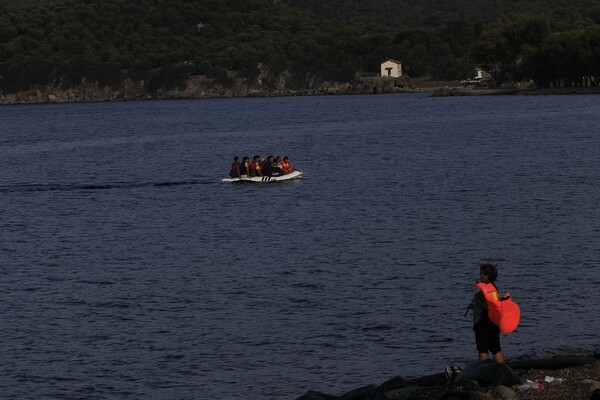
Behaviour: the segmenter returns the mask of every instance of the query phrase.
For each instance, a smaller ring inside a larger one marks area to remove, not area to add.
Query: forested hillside
[[[24,7],[27,7],[32,5],[36,5],[52,3],[56,3],[64,1],[65,0],[0,0],[0,6]]]
[[[310,11],[335,21],[358,23],[371,23],[393,27],[440,27],[452,21],[459,20],[468,20],[476,22],[488,23],[510,14],[521,14],[554,16],[562,19],[569,18],[569,14],[582,10],[590,9],[599,6],[597,0],[445,0],[422,0],[418,1],[408,0],[277,0],[273,3],[284,2],[297,9]],[[7,5],[19,7],[32,5],[64,2],[66,0],[0,0],[0,5]],[[201,6],[204,1],[196,1]],[[224,0],[221,5],[228,4]]]
[[[0,95],[40,87],[72,88],[85,83],[94,83],[101,87],[120,88],[127,82],[140,82],[149,95],[161,90],[185,87],[191,77],[202,77],[213,85],[224,87],[242,84],[260,91],[318,88],[326,82],[355,82],[358,76],[377,74],[380,62],[388,58],[401,59],[406,75],[441,80],[457,80],[471,78],[475,66],[481,66],[492,73],[497,82],[532,79],[540,86],[597,85],[600,74],[600,8],[578,11],[573,8],[566,14],[554,13],[550,16],[534,14],[511,15],[486,23],[473,19],[455,19],[433,28],[396,25],[384,27],[377,24],[328,19],[304,8],[293,7],[282,0],[67,0],[22,7],[0,6]]]
[[[441,27],[451,21],[460,20],[488,23],[510,14],[521,14],[554,16],[561,19],[573,18],[569,14],[577,14],[579,10],[584,10],[597,7],[599,3],[595,0],[443,0],[368,0],[285,0],[292,6],[302,9],[309,9],[318,14],[337,21],[354,22],[366,22],[395,27],[401,26],[410,27]]]
[[[34,7],[0,9],[0,90],[6,93],[26,89],[34,85],[56,84],[65,87],[77,85],[83,79],[117,87],[125,79],[146,81],[149,91],[181,85],[189,75],[205,75],[222,85],[232,84],[229,71],[235,71],[241,77],[254,82],[259,74],[258,63],[264,64],[268,69],[261,83],[266,87],[272,85],[277,76],[286,70],[292,78],[291,84],[296,87],[303,87],[322,80],[345,81],[352,80],[357,72],[363,70],[376,71],[385,51],[378,47],[392,41],[391,33],[384,33],[357,25],[333,24],[329,21],[269,0],[206,0],[201,2],[190,0],[70,0]]]

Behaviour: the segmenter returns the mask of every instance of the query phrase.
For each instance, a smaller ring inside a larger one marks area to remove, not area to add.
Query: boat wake
[[[146,182],[120,182],[98,183],[17,183],[9,185],[0,185],[0,193],[31,192],[69,191],[82,191],[103,190],[126,189],[132,189],[148,187],[165,187],[191,185],[214,184],[219,181],[213,180],[203,180],[194,179],[190,180],[168,181]]]

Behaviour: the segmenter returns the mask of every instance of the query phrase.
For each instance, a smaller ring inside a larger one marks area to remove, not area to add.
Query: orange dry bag
[[[520,318],[520,310],[517,304],[510,299],[510,295],[508,292],[504,297],[500,298],[497,290],[493,284],[477,283],[476,285],[483,294],[488,305],[488,314],[491,321],[498,326],[503,333],[511,333],[517,328]]]

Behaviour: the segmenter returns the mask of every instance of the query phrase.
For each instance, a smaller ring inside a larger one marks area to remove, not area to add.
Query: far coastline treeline
[[[371,19],[350,21],[317,14],[314,8],[293,6],[282,0],[56,0],[23,7],[5,5],[0,0],[0,95],[48,87],[63,89],[75,88],[86,83],[115,90],[128,84],[138,84],[148,96],[164,90],[187,88],[191,78],[201,78],[211,86],[230,87],[240,83],[261,91],[314,89],[331,82],[351,83],[364,76],[376,76],[382,61],[388,58],[401,60],[405,74],[412,78],[449,81],[471,79],[476,67],[490,72],[496,83],[531,81],[539,88],[598,86],[600,82],[600,7],[575,10],[558,9],[548,14],[513,14],[499,17],[492,21],[457,19],[440,22],[434,26],[413,26],[376,23]]]

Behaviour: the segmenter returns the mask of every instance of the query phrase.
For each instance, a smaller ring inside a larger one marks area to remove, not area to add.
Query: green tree
[[[480,39],[473,48],[472,53],[474,60],[484,69],[491,73],[499,85],[507,80],[513,80],[518,73],[518,64],[521,60],[524,46],[539,46],[548,36],[550,32],[550,20],[546,17],[519,15],[513,15],[504,18],[488,26],[483,32]]]
[[[194,66],[190,64],[170,64],[161,67],[151,73],[147,84],[147,88],[150,93],[155,93],[161,89],[165,90],[176,89],[184,90],[186,87],[186,81],[190,76],[194,69]]]
[[[0,43],[8,42],[16,38],[18,34],[17,30],[13,24],[9,19],[5,18],[0,18]]]

